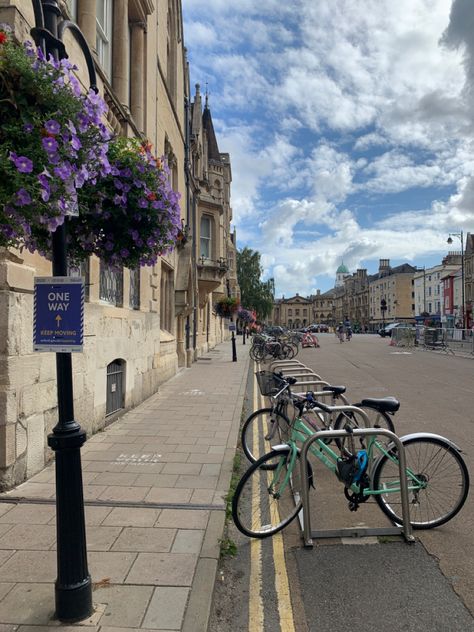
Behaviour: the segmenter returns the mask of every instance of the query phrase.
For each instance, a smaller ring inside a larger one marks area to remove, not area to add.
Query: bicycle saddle
[[[400,406],[400,402],[396,398],[392,397],[386,397],[384,398],[367,398],[362,400],[361,403],[362,406],[367,406],[373,408],[382,412],[391,412],[393,413],[399,410]]]

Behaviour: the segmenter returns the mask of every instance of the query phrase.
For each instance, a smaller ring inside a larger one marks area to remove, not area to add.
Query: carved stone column
[[[128,0],[114,0],[113,25],[113,43],[112,54],[113,58],[112,67],[112,87],[120,102],[127,106],[129,102],[129,37],[128,14]]]
[[[141,22],[134,22],[131,26],[131,75],[130,79],[131,83],[131,100],[130,107],[133,118],[137,127],[140,131],[144,131],[144,83],[145,49],[145,24]]]
[[[78,7],[78,24],[85,37],[90,48],[95,51],[96,49],[96,0],[81,0]]]

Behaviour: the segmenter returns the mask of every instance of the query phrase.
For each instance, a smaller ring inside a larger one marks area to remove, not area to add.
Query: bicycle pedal
[[[349,510],[353,512],[357,511],[359,506],[358,504],[353,502],[349,502]]]

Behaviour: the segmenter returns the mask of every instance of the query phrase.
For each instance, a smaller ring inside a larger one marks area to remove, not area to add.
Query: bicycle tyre
[[[416,491],[409,491],[410,522],[413,529],[431,529],[446,523],[458,513],[464,504],[469,490],[469,474],[464,461],[458,451],[442,438],[432,437],[414,437],[403,441],[407,467],[419,478],[425,479],[427,488]],[[395,493],[378,494],[374,497],[385,515],[396,524],[402,524],[401,494]],[[384,454],[375,466],[373,478],[373,490],[383,489],[384,479],[398,480],[398,461],[393,462]],[[390,453],[396,456],[396,450],[394,446]],[[435,513],[431,516],[427,516],[430,511]],[[424,509],[420,509],[422,502]],[[423,518],[423,511],[427,512]],[[453,479],[459,477],[458,481]]]
[[[286,475],[286,464],[291,454],[291,448],[289,447],[277,452],[272,451],[264,455],[249,467],[242,477],[237,486],[232,501],[232,516],[237,529],[246,536],[257,538],[265,538],[273,535],[288,525],[297,515],[302,507],[301,497],[295,506],[289,484],[285,487],[282,494],[277,497],[273,496],[270,490],[276,482],[275,476]],[[298,452],[293,473],[299,478],[300,460]],[[282,465],[280,469],[276,469],[278,465]],[[307,481],[309,487],[309,479]]]
[[[359,406],[363,411],[367,413],[370,419],[372,414],[377,416],[373,427],[384,429],[395,432],[394,424],[390,416],[386,413],[367,406]],[[349,413],[341,412],[336,419],[333,428],[335,430],[342,430],[349,423],[352,428],[361,428],[360,424],[356,420],[354,413],[350,412]],[[341,452],[344,446],[345,440],[337,437],[335,441],[338,448]]]
[[[286,359],[290,360],[293,359],[296,354],[293,346],[288,344],[283,344],[281,350],[280,359]]]
[[[268,451],[264,446],[265,437],[270,433],[274,423],[278,423],[278,427],[272,439],[270,446],[286,442],[288,435],[288,430],[291,423],[287,416],[280,412],[274,411],[271,407],[259,409],[251,413],[242,426],[241,435],[241,441],[243,450],[247,458],[251,463],[255,463],[261,454]],[[254,447],[254,436],[258,436],[258,444]]]

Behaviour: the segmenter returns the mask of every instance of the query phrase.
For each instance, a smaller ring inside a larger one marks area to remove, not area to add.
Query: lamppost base
[[[56,516],[57,538],[57,565],[58,573],[55,585],[56,615],[59,620],[65,622],[79,621],[90,617],[92,613],[92,583],[88,569],[81,461],[80,450],[86,439],[86,433],[75,420],[65,424],[58,424],[48,438],[48,444],[56,453]]]
[[[55,583],[55,590],[56,618],[63,622],[67,622],[71,623],[83,620],[91,616],[93,612],[92,595],[92,581],[89,574],[79,585],[73,586],[61,586]]]

